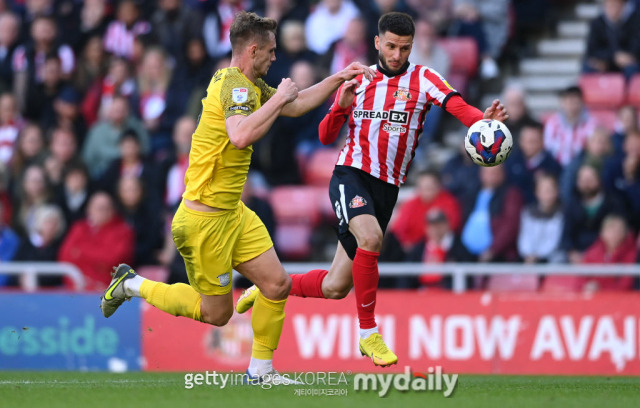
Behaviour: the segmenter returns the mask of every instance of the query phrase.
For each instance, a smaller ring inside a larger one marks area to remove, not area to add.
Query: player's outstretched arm
[[[492,103],[492,105],[488,107],[485,111],[483,115],[483,119],[490,119],[497,120],[501,122],[506,121],[509,117],[505,108],[503,104],[501,104],[499,100],[495,99]]]
[[[342,127],[351,111],[352,106],[355,95],[355,90],[359,83],[354,79],[344,83],[340,88],[336,96],[336,100],[327,114],[320,123],[319,128],[319,139],[323,145],[327,145],[333,143],[337,138]]]
[[[259,109],[247,116],[239,115],[234,115],[227,118],[225,124],[228,136],[232,144],[239,149],[243,149],[252,144],[264,136],[271,127],[276,118],[279,116],[285,106],[296,100],[298,96],[298,89],[294,82],[287,78],[282,80],[275,94],[263,105]]]
[[[340,85],[360,75],[364,75],[368,79],[373,79],[376,75],[375,70],[358,62],[354,62],[341,71],[328,77],[315,85],[300,92],[298,98],[293,102],[287,105],[282,111],[282,116],[298,117],[319,106],[334,92],[337,90]]]
[[[493,101],[492,105],[487,108],[484,113],[478,109],[466,103],[458,94],[450,98],[446,105],[446,110],[453,115],[466,126],[469,127],[480,119],[494,119],[503,122],[508,118],[507,112],[502,104],[497,99]]]

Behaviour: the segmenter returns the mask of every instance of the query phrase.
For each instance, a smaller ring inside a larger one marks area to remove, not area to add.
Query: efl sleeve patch
[[[248,88],[234,88],[232,91],[232,99],[234,103],[243,103],[247,101],[248,99],[248,92],[249,94]]]

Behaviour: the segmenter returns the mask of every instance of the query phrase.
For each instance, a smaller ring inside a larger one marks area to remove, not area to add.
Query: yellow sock
[[[160,282],[156,282],[145,278],[140,287],[140,294],[148,303],[157,308],[175,316],[184,316],[198,321],[202,321],[201,308],[201,295],[190,286],[183,283],[178,283],[170,285]]]
[[[259,293],[254,304],[252,314],[252,325],[254,336],[252,350],[252,357],[257,359],[268,360],[272,360],[274,350],[277,348],[283,327],[285,314],[284,310],[286,299],[277,301],[268,299]]]

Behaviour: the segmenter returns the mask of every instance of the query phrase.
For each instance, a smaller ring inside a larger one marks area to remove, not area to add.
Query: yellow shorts
[[[273,247],[273,243],[263,223],[255,213],[240,202],[236,209],[210,213],[197,211],[186,207],[183,201],[180,205],[173,219],[172,226],[172,233],[174,242],[184,260],[190,285],[198,292],[205,295],[221,295],[229,293],[232,288],[232,269],[239,264],[246,262],[260,255]]]

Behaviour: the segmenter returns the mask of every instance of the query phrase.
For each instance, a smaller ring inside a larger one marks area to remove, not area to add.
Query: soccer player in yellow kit
[[[150,304],[173,315],[187,317],[217,326],[224,326],[233,315],[232,282],[232,269],[236,270],[255,284],[261,291],[255,302],[252,317],[254,337],[251,362],[247,372],[251,379],[273,381],[278,375],[272,367],[273,351],[277,348],[283,325],[285,303],[291,287],[291,279],[281,265],[273,248],[273,244],[262,221],[239,200],[249,167],[253,143],[263,137],[278,116],[300,116],[318,106],[344,82],[362,74],[371,77],[375,71],[359,63],[353,63],[343,70],[300,92],[290,79],[283,79],[277,89],[271,88],[261,79],[275,60],[275,33],[277,26],[275,20],[260,17],[254,13],[240,12],[231,26],[232,59],[229,67],[216,72],[209,85],[197,128],[193,136],[188,169],[185,176],[186,188],[182,202],[173,219],[172,228],[173,239],[185,262],[190,285],[155,282],[138,276],[128,265],[122,264],[116,268],[110,285],[101,298],[101,310],[107,318],[129,297],[142,297]]]

